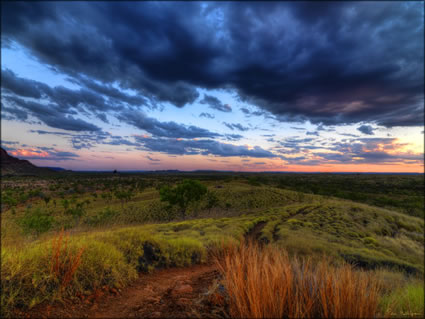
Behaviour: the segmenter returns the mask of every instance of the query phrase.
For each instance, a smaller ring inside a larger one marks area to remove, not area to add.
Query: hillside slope
[[[52,170],[47,168],[42,168],[38,167],[26,160],[21,160],[10,155],[1,147],[1,176],[10,175],[38,175],[52,174],[56,173]]]

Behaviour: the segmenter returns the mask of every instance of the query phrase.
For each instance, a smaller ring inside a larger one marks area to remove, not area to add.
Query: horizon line
[[[119,170],[115,169],[105,170],[78,170],[64,169],[64,171],[81,172],[112,173],[115,171],[118,173],[146,173],[165,172],[188,173],[216,172],[219,173],[276,173],[315,174],[424,174],[424,172],[366,172],[352,171],[348,172],[340,171],[286,171],[246,171],[224,170],[182,170],[174,169],[152,170]],[[43,168],[52,168],[47,166],[43,166]]]

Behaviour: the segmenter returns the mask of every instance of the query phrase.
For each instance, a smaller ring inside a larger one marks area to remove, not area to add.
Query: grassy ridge
[[[206,261],[210,251],[223,241],[237,242],[257,223],[264,222],[264,226],[259,234],[259,240],[287,250],[290,255],[320,257],[326,255],[336,263],[349,262],[368,270],[386,268],[404,275],[424,276],[424,220],[398,212],[349,201],[278,188],[270,185],[258,184],[240,177],[212,178],[203,182],[208,186],[208,196],[188,207],[188,220],[179,220],[180,215],[176,209],[169,209],[159,200],[158,187],[166,182],[161,179],[141,180],[132,176],[108,181],[101,177],[79,181],[60,187],[56,180],[38,181],[43,197],[32,188],[35,184],[9,186],[14,194],[22,193],[27,197],[23,202],[5,209],[2,213],[2,311],[7,315],[15,307],[28,308],[43,301],[83,294],[103,286],[122,287],[135,278],[137,273],[163,267],[185,266]],[[61,254],[60,271],[52,271],[57,251],[53,246],[53,239],[61,228],[68,229],[71,235]],[[416,283],[406,288],[401,284],[393,287],[382,304],[389,308],[393,307],[392,300],[409,289],[414,300],[424,288]],[[113,195],[114,189],[127,190],[134,186],[130,199],[123,201]],[[45,232],[37,232],[27,226],[34,222],[51,221]],[[73,274],[72,269],[81,251],[81,258]],[[406,306],[399,306],[398,313],[406,313]],[[67,274],[73,278],[65,285]],[[64,200],[68,201],[68,209],[63,204]]]
[[[371,205],[398,211],[408,215],[424,218],[425,208],[424,195],[424,174],[418,174],[408,175],[392,174],[278,174],[271,176],[264,174],[259,174],[256,176],[248,177],[249,182],[258,184],[262,183],[281,188],[293,190],[305,193],[309,193],[346,199]]]
[[[226,241],[236,241],[240,238],[262,218],[239,218],[236,224],[230,219],[221,219],[212,225],[211,220],[203,219],[177,223],[150,225],[121,229],[114,231],[99,231],[91,233],[71,236],[67,243],[65,252],[61,255],[62,263],[66,263],[67,256],[74,255],[83,248],[81,263],[77,269],[71,281],[64,290],[60,290],[62,277],[55,276],[51,270],[55,260],[52,239],[34,243],[22,249],[2,248],[2,279],[1,284],[2,292],[1,307],[5,315],[9,315],[12,308],[19,307],[25,308],[31,307],[45,300],[50,300],[66,296],[70,297],[86,293],[103,286],[122,287],[137,276],[137,271],[150,271],[156,268],[183,266],[206,261],[207,251],[219,242]]]
[[[266,242],[275,242],[290,252],[300,255],[325,254],[330,256],[339,257],[365,268],[375,268],[383,266],[397,268],[410,273],[423,273],[424,222],[420,219],[369,206],[333,200],[328,200],[307,205],[297,204],[285,207],[266,226],[263,230],[261,239]]]
[[[266,222],[259,239],[271,241],[293,253],[304,255],[328,255],[342,261],[350,253],[358,259],[349,261],[366,263],[364,268],[370,269],[385,266],[410,273],[423,273],[422,252],[401,251],[400,247],[395,245],[389,246],[386,253],[380,245],[386,245],[385,237],[376,235],[376,242],[371,239],[368,226],[354,224],[343,214],[341,218],[347,224],[345,229],[338,229],[335,216],[327,222],[322,221],[322,230],[314,228],[316,223],[304,221],[320,206],[323,210],[323,204],[316,204],[303,205],[299,204],[238,217],[196,219],[180,222],[147,225],[120,229],[113,231],[97,231],[72,236],[67,248],[74,254],[81,248],[85,248],[81,264],[69,286],[61,295],[73,296],[77,293],[83,293],[105,285],[119,287],[125,285],[135,277],[138,271],[149,271],[155,268],[179,266],[184,266],[205,261],[209,249],[224,240],[236,242],[259,221]],[[2,309],[9,309],[18,306],[30,306],[59,296],[60,281],[50,273],[53,252],[51,240],[46,240],[17,251],[2,249]],[[358,215],[375,213],[379,219],[389,214],[407,228],[400,228],[400,232],[406,235],[406,241],[412,246],[415,242],[407,229],[418,227],[418,232],[424,224],[418,226],[418,219],[378,209],[367,212],[368,207],[353,205]],[[347,209],[346,203],[332,201],[327,204],[327,212]],[[343,233],[346,229],[351,231],[355,229],[359,232],[358,238],[353,240],[351,232]],[[335,228],[335,234],[326,227]],[[401,253],[397,256],[393,251]],[[374,229],[372,224],[369,229]]]

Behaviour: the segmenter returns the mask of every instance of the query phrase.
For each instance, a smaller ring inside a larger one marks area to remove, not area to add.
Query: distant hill
[[[54,170],[47,168],[38,167],[26,160],[21,160],[15,157],[11,156],[1,147],[1,175],[4,176],[11,175],[11,176],[15,175],[19,175],[21,176],[26,175],[35,176],[44,175],[49,174],[47,175],[55,174]]]
[[[41,168],[45,168],[55,171],[65,171],[67,170],[61,167],[52,167],[46,166],[48,167],[39,167]]]

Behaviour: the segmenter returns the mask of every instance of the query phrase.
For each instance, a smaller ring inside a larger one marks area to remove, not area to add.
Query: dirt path
[[[157,270],[150,274],[141,274],[138,279],[125,288],[120,292],[114,289],[102,289],[95,291],[92,295],[73,300],[67,300],[62,303],[56,303],[52,305],[42,304],[34,308],[30,312],[15,314],[19,317],[32,318],[189,318],[221,318],[226,317],[222,295],[218,291],[220,275],[215,264],[206,264],[180,268]],[[245,239],[257,241],[266,222],[259,222],[246,234]]]
[[[258,241],[261,235],[261,232],[267,223],[263,221],[259,222],[249,231],[249,232],[245,234],[245,240],[246,242],[251,241],[256,242],[254,241]]]
[[[34,318],[161,318],[202,318],[217,318],[225,316],[220,309],[210,302],[212,294],[207,291],[220,276],[215,265],[196,265],[190,267],[159,270],[151,274],[143,274],[130,285],[123,289],[121,293],[113,290],[107,293],[102,290],[96,292],[81,301],[65,301],[65,304],[41,305],[35,308],[29,313],[25,314],[25,317]]]

